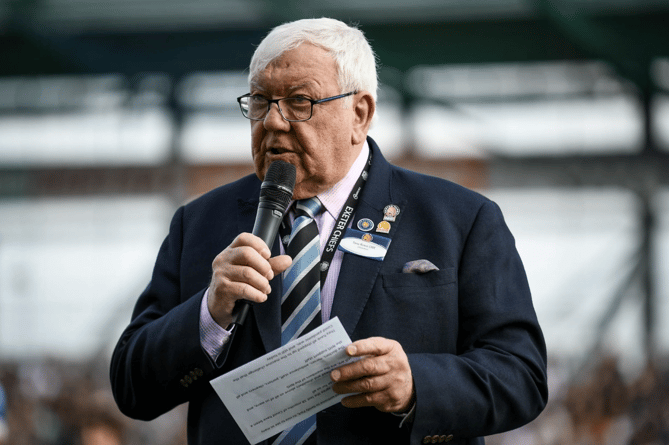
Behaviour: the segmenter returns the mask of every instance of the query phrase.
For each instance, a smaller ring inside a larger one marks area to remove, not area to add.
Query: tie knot
[[[298,215],[301,213],[305,213],[313,219],[317,215],[323,210],[323,205],[317,197],[312,197],[312,198],[300,200],[296,201],[295,206],[295,210]]]

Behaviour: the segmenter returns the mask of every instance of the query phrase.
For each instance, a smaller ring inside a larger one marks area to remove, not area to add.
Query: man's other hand
[[[401,413],[409,410],[413,403],[413,379],[408,359],[400,344],[396,341],[380,337],[374,337],[354,342],[345,349],[348,356],[362,358],[358,361],[339,368],[331,372],[331,379],[335,382],[332,389],[339,394],[359,393],[344,398],[341,403],[346,407],[353,408],[368,406],[372,406],[383,412]]]

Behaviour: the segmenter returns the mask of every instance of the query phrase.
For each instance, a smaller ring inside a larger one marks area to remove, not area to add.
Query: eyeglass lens
[[[280,111],[284,118],[288,120],[305,120],[311,118],[312,106],[310,101],[303,98],[283,98],[278,101]],[[269,107],[267,99],[256,96],[250,96],[242,99],[242,109],[249,119],[264,119],[268,112]]]

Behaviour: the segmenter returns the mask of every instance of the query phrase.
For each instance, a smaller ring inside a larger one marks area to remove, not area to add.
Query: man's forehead
[[[258,76],[261,78],[254,78],[250,83],[251,90],[252,89],[263,91],[280,86],[277,84],[278,80],[267,79],[263,76]],[[311,80],[302,81],[292,84],[285,85],[281,85],[285,91],[291,92],[303,89],[315,88],[318,87],[318,83]]]

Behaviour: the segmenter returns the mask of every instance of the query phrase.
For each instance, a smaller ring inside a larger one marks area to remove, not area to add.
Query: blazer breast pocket
[[[395,338],[400,341],[406,352],[420,352],[455,351],[455,343],[458,321],[457,269],[453,267],[420,274],[408,273],[398,273],[382,275],[383,297],[374,301],[376,312],[379,318],[395,328]]]

